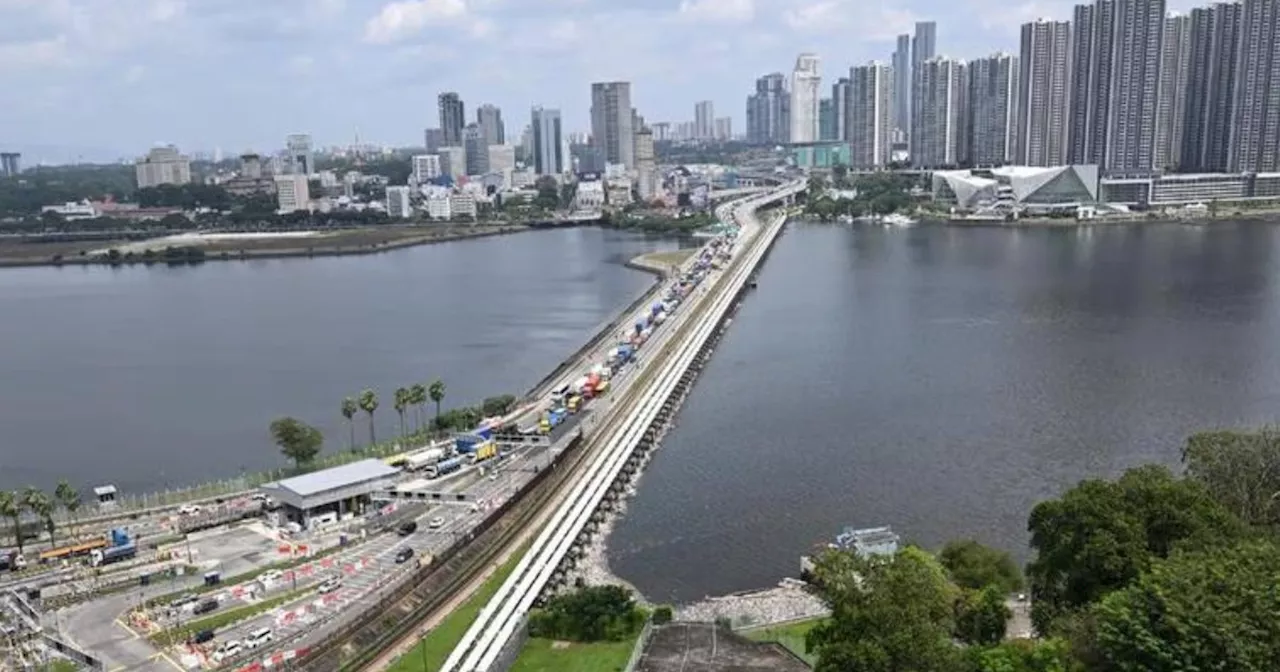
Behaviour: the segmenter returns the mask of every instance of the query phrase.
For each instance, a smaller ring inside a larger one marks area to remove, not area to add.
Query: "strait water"
[[[536,232],[415,247],[369,256],[213,262],[194,267],[73,267],[0,270],[0,488],[49,487],[62,477],[84,487],[112,482],[123,491],[137,492],[236,475],[285,463],[266,432],[271,419],[290,414],[323,429],[326,451],[346,448],[349,433],[339,412],[341,399],[368,386],[379,393],[381,405],[375,415],[379,437],[392,437],[399,423],[391,401],[394,388],[441,378],[447,385],[445,408],[504,393],[523,394],[590,338],[594,331],[653,283],[651,275],[623,267],[626,261],[643,252],[674,248],[678,243],[591,228]],[[356,424],[357,440],[367,439],[367,422],[361,413]]]
[[[1012,551],[1025,560],[1029,509],[1087,476],[1110,476],[1148,461],[1177,466],[1184,437],[1197,429],[1275,422],[1280,405],[1280,228],[1262,224],[1026,229],[924,227],[891,229],[793,223],[780,239],[731,326],[640,482],[639,492],[609,541],[611,567],[653,600],[684,602],[710,595],[767,586],[798,573],[798,557],[845,526],[891,525],[906,539],[935,549],[949,538],[971,537]]]

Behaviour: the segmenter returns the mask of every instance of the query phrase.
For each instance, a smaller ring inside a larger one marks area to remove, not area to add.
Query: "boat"
[[[917,223],[917,221],[905,215],[894,213],[893,214],[882,216],[880,220],[884,225],[893,226],[911,226]]]

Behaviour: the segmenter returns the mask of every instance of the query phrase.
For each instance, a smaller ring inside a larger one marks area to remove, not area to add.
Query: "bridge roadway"
[[[781,216],[761,227],[754,214],[759,207],[803,191],[804,182],[792,182],[761,197],[732,205],[731,217],[743,226],[744,249],[688,313],[690,333],[673,337],[672,352],[655,375],[640,392],[634,405],[620,410],[586,448],[595,454],[589,469],[570,484],[571,491],[510,576],[478,616],[442,667],[440,672],[490,672],[519,627],[523,627],[526,614],[562,562],[633,451],[709,337],[713,334],[783,225]]]

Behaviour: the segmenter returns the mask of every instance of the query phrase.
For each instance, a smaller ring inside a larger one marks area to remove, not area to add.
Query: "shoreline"
[[[1244,211],[1220,213],[1216,216],[1172,217],[1166,216],[1148,217],[1144,215],[1117,217],[1104,217],[1092,219],[1029,217],[1009,221],[999,220],[971,220],[955,219],[928,213],[915,215],[920,223],[964,228],[1047,229],[1128,226],[1178,225],[1199,227],[1238,223],[1265,224],[1280,224],[1280,209],[1254,212]],[[794,218],[801,221],[824,224],[841,223],[834,219],[822,219],[805,213]]]

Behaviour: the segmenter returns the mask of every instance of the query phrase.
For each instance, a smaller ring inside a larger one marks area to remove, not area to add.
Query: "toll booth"
[[[116,507],[117,488],[113,485],[108,484],[92,488],[96,498],[99,509],[110,509]]]

